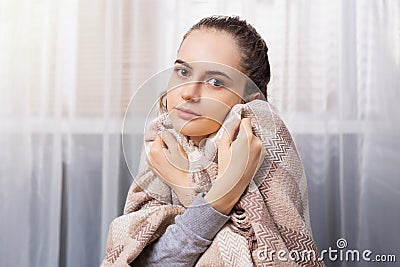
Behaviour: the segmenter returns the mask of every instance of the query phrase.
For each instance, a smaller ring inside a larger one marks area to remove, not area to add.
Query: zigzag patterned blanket
[[[230,219],[217,234],[211,245],[197,261],[196,266],[324,266],[323,262],[318,260],[319,254],[312,237],[309,218],[306,178],[300,158],[290,134],[275,108],[266,101],[256,100],[234,106],[225,121],[233,116],[250,117],[254,134],[261,139],[266,152],[265,157],[254,178],[230,214]],[[115,219],[110,226],[106,254],[102,266],[128,266],[140,253],[145,247],[164,233],[167,226],[173,223],[175,216],[185,211],[174,193],[148,166],[143,152],[140,170],[129,191],[123,215]],[[215,171],[200,170],[193,175],[192,180],[197,191],[207,190],[207,186],[215,177]],[[160,116],[146,135],[146,140],[151,140],[158,130],[168,126],[165,117]],[[203,157],[210,158],[202,151],[192,147],[175,133],[190,158],[190,154],[202,152]],[[216,166],[215,156],[212,164],[208,167]]]

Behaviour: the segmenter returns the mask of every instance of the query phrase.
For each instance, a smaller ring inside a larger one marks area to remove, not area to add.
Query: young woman
[[[237,17],[213,16],[203,19],[192,27],[183,38],[176,58],[166,94],[162,100],[166,99],[166,103],[162,106],[163,114],[153,122],[145,136],[146,146],[146,159],[130,189],[123,216],[114,220],[110,227],[106,256],[102,266],[248,266],[270,264],[281,266],[301,265],[321,267],[324,263],[318,260],[318,252],[313,241],[308,217],[307,194],[303,169],[292,139],[276,111],[267,101],[267,85],[270,79],[270,69],[265,42],[251,25]],[[300,257],[307,250],[313,257]],[[299,257],[290,257],[294,252]]]

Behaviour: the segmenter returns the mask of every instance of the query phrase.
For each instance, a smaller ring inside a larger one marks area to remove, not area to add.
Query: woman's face
[[[170,79],[167,94],[167,109],[174,127],[178,131],[187,136],[191,137],[196,143],[206,136],[217,131],[220,127],[227,114],[233,105],[241,103],[246,79],[244,75],[240,72],[240,54],[234,40],[229,34],[222,31],[217,31],[213,29],[202,29],[192,31],[181,44],[174,66],[174,70]]]

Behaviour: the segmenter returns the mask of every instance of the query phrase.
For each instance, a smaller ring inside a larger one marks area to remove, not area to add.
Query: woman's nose
[[[183,100],[188,101],[198,102],[200,100],[201,94],[201,87],[203,83],[201,82],[193,82],[182,87],[181,92],[181,96]]]

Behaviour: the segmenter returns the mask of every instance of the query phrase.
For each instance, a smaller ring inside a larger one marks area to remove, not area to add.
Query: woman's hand
[[[250,119],[245,118],[240,121],[239,131],[236,140],[232,141],[235,132],[237,127],[236,125],[224,133],[218,145],[218,177],[213,183],[210,191],[206,194],[205,199],[215,209],[224,214],[229,214],[234,205],[235,205],[250,182],[263,158],[262,143],[260,139],[253,134]]]
[[[154,170],[176,193],[181,203],[185,206],[189,206],[192,200],[191,198],[188,178],[189,176],[189,162],[186,154],[182,147],[171,133],[167,131],[163,131],[161,134],[157,135],[152,145],[148,154],[148,161]]]

